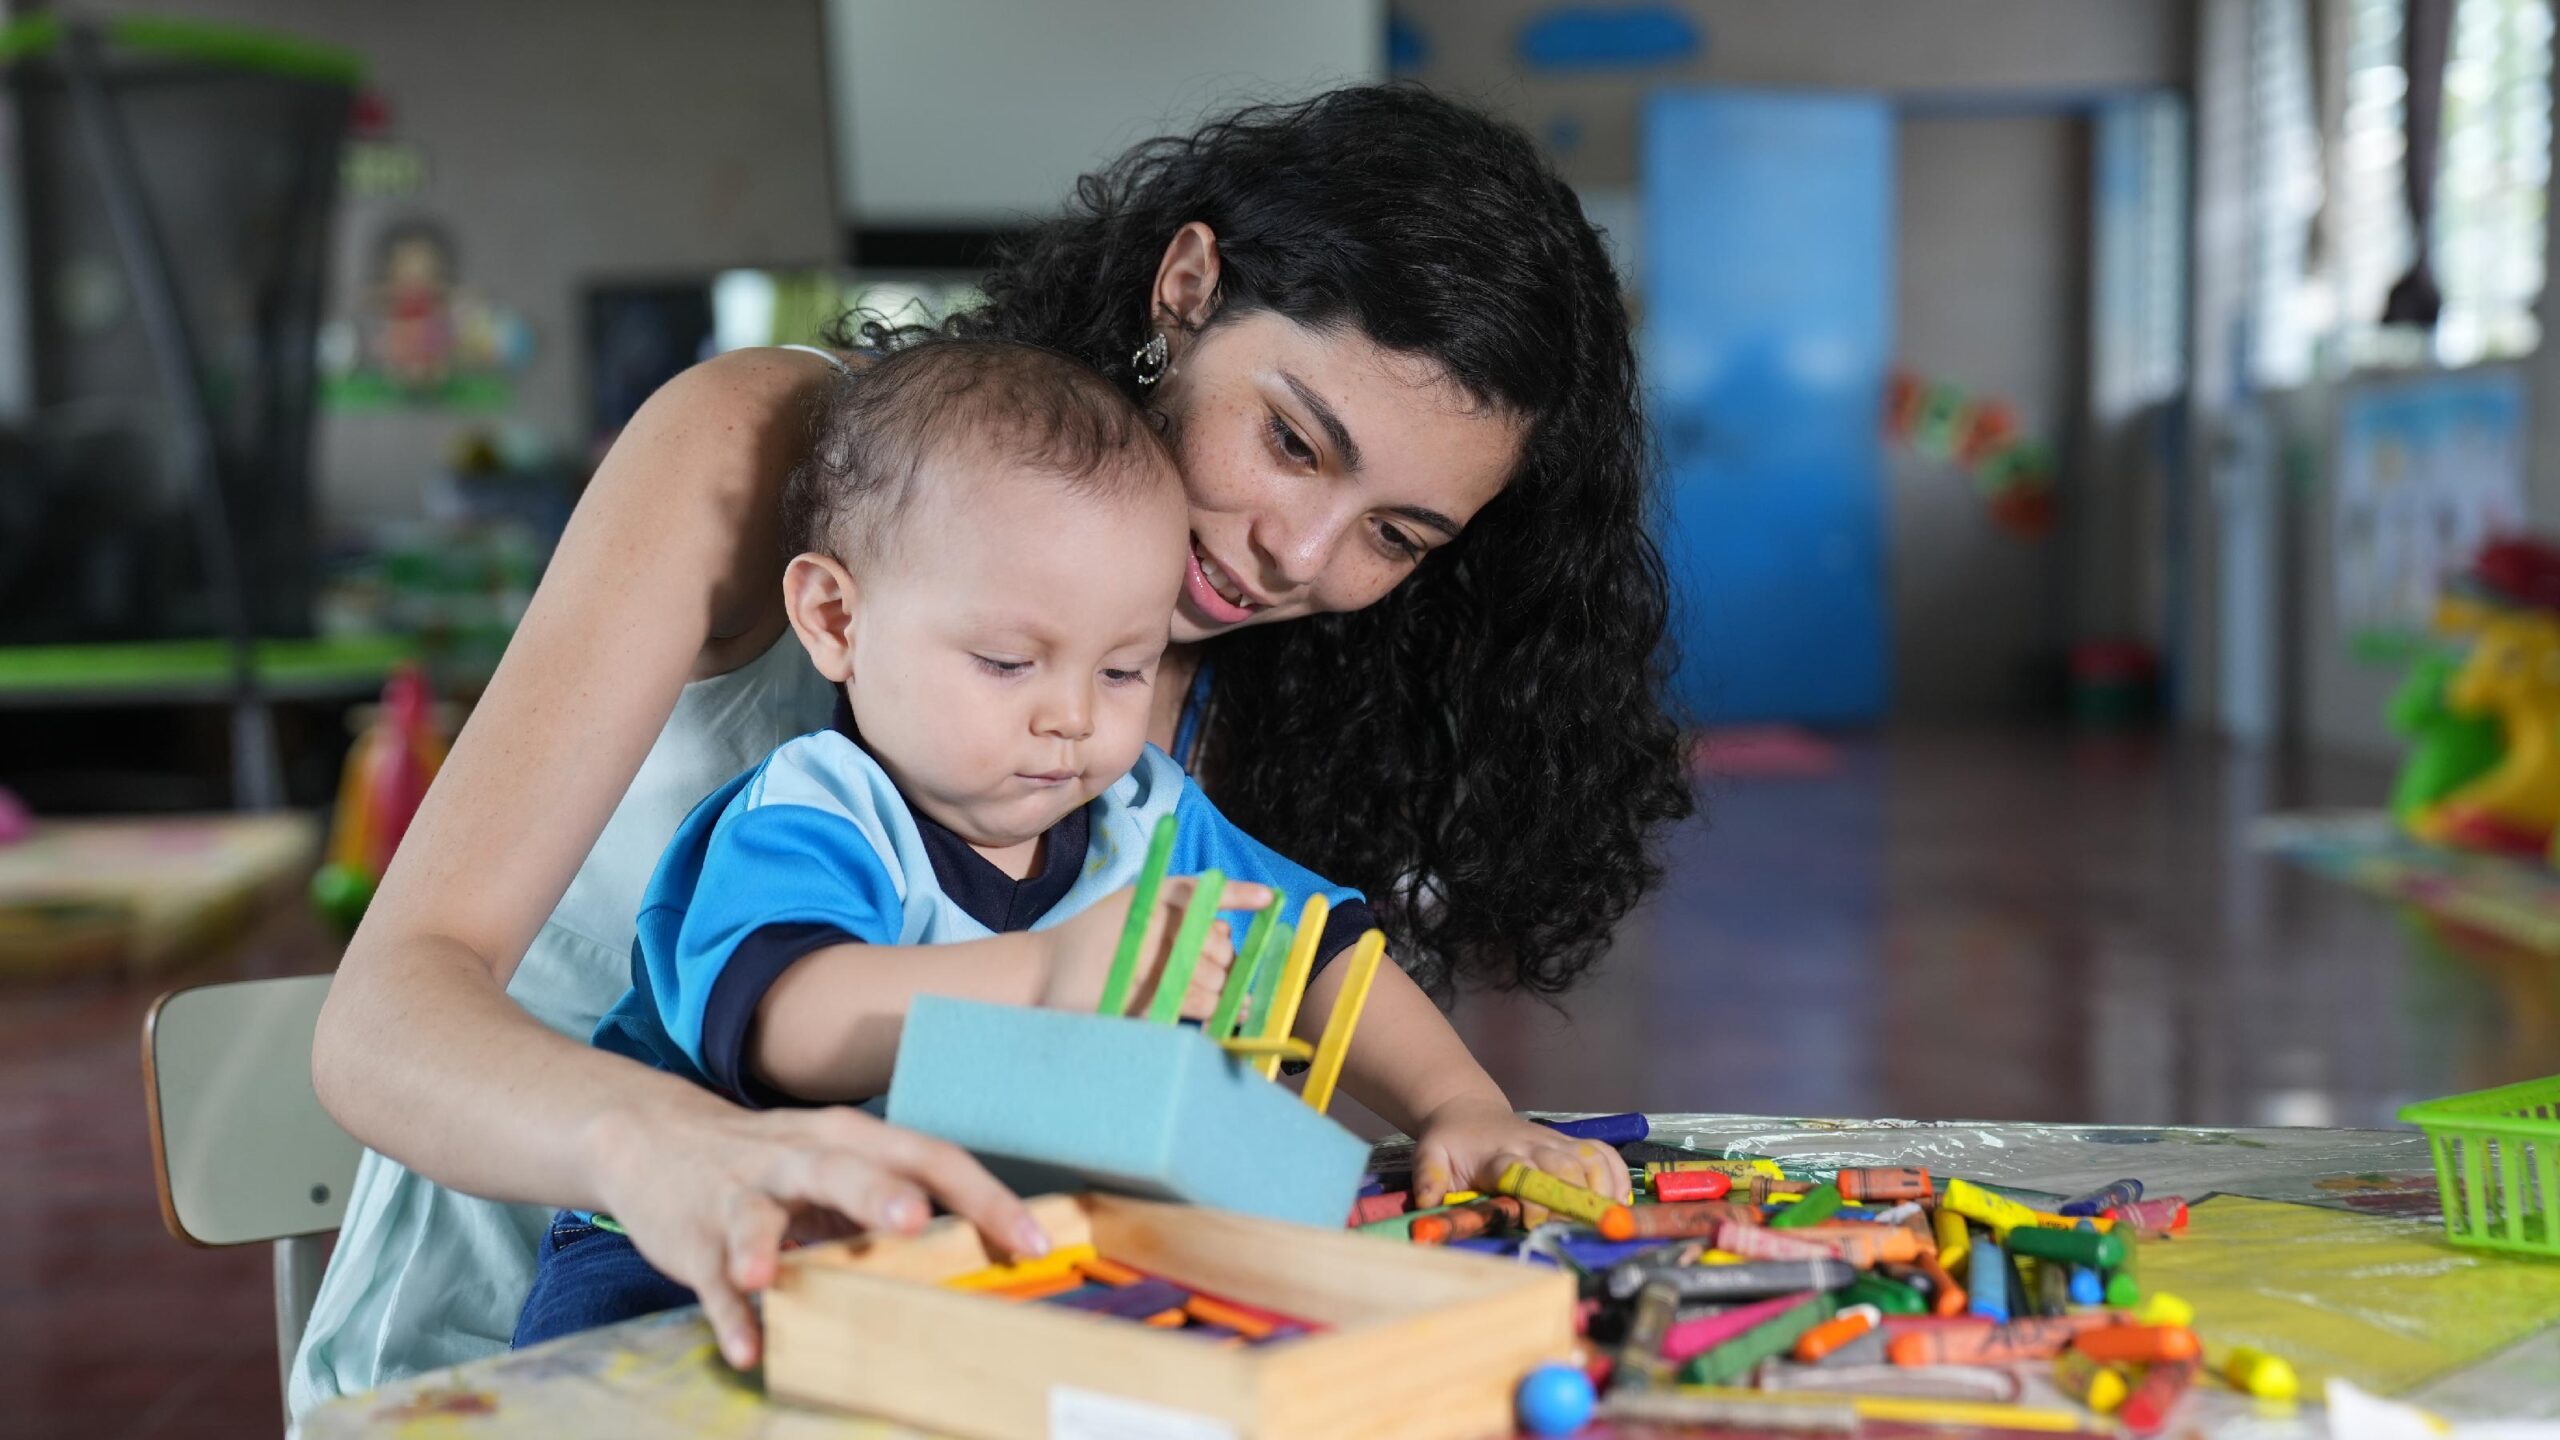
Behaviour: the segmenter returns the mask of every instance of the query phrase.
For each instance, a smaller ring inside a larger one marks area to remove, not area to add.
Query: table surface
[[[2424,1137],[2405,1131],[2206,1129],[1798,1119],[1682,1113],[1652,1117],[1654,1140],[1714,1152],[1763,1155],[1819,1167],[1910,1164],[2016,1187],[2068,1194],[2139,1174],[2153,1194],[2232,1195],[2383,1213],[2396,1220],[2436,1219],[2433,1169]],[[720,1364],[699,1313],[688,1309],[616,1325],[340,1399],[304,1418],[303,1440],[407,1434],[482,1437],[721,1437],[736,1440],[910,1440],[924,1431],[767,1402],[754,1383]],[[2560,1325],[2454,1373],[2440,1376],[2398,1397],[2450,1416],[2560,1416]],[[2328,1434],[2316,1406],[2281,1419],[2253,1413],[2238,1395],[2199,1389],[2186,1419],[2210,1431],[2261,1437]],[[2198,1327],[2212,1340],[2209,1314]]]

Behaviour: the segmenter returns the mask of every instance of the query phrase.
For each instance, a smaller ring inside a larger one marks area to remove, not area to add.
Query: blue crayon
[[[2069,1278],[2069,1296],[2071,1304],[2085,1306],[2104,1305],[2104,1279],[2094,1267],[2076,1265],[2071,1268]],[[2079,1231],[2094,1232],[2096,1228],[2090,1220],[2082,1219],[2074,1228]]]
[[[1613,1241],[1567,1237],[1559,1242],[1557,1247],[1576,1267],[1593,1272],[1605,1270],[1631,1257],[1655,1250],[1671,1250],[1689,1242],[1676,1240],[1648,1239]]]
[[[2071,1217],[2097,1216],[2110,1208],[2131,1204],[2142,1199],[2145,1184],[2138,1178],[2127,1178],[2064,1201],[2055,1213]]]
[[[2010,1318],[2009,1291],[2012,1278],[2005,1255],[1998,1243],[1986,1233],[1975,1236],[1970,1250],[1967,1283],[1970,1311],[2004,1325]]]
[[[1642,1141],[1649,1135],[1649,1124],[1641,1112],[1589,1117],[1572,1121],[1541,1120],[1537,1122],[1571,1138],[1596,1141],[1614,1146]]]

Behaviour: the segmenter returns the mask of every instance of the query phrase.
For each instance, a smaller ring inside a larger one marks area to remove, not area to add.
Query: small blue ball
[[[1591,1418],[1597,1405],[1593,1385],[1581,1369],[1565,1364],[1549,1364],[1532,1371],[1519,1385],[1516,1402],[1519,1416],[1526,1429],[1539,1436],[1568,1436],[1580,1430]]]

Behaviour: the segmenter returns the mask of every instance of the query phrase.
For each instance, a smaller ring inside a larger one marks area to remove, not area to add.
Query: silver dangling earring
[[[1137,385],[1150,388],[1163,378],[1169,358],[1169,342],[1163,331],[1155,331],[1146,342],[1133,353],[1131,360]]]

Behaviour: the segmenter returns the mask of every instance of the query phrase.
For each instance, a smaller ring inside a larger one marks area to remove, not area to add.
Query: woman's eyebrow
[[[1312,415],[1339,454],[1346,471],[1357,472],[1361,467],[1361,453],[1357,443],[1332,407],[1294,374],[1283,370],[1280,377]]]
[[[1452,541],[1459,537],[1463,528],[1457,521],[1439,512],[1420,506],[1390,506],[1387,512],[1441,531]]]

